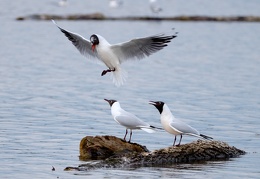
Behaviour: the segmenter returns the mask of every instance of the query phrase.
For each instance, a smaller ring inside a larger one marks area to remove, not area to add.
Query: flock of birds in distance
[[[157,0],[149,0],[149,5],[151,12],[156,13],[156,14],[162,11],[163,9],[158,5]],[[122,0],[109,0],[109,2],[108,6],[111,8],[118,8],[122,6],[123,6],[124,1]],[[68,6],[68,0],[60,0],[58,3],[59,6],[63,7]]]
[[[71,32],[62,28],[53,20],[52,21],[59,29],[72,43],[76,47],[80,53],[88,58],[101,61],[106,65],[108,69],[102,71],[101,76],[111,73],[113,74],[113,81],[117,87],[118,86],[122,85],[125,80],[125,74],[120,65],[122,63],[129,60],[140,59],[147,57],[156,52],[163,49],[172,39],[176,37],[176,33],[171,35],[166,35],[162,34],[139,38],[135,38],[126,42],[115,44],[110,44],[103,36],[96,34],[92,34],[89,39],[89,40],[76,33]],[[111,113],[115,121],[126,128],[124,139],[126,142],[126,137],[128,133],[128,128],[130,131],[130,136],[128,142],[131,142],[132,130],[140,129],[151,134],[157,130],[164,130],[175,136],[173,146],[178,146],[180,145],[183,135],[189,135],[208,140],[212,140],[213,138],[202,134],[197,130],[179,119],[174,117],[167,104],[161,101],[150,101],[149,104],[153,105],[159,110],[161,123],[163,128],[152,126],[142,120],[133,114],[128,112],[121,108],[120,104],[118,101],[111,99],[103,99],[108,102],[111,108]],[[180,135],[179,143],[175,145],[176,141],[176,136]]]

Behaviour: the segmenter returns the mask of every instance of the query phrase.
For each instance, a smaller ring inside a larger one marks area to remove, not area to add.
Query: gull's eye
[[[92,36],[91,35],[90,41],[93,42],[94,42],[94,39],[96,39]]]

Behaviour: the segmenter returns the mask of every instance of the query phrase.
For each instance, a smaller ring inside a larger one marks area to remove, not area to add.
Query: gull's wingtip
[[[54,19],[51,19],[51,20],[55,26],[56,25],[60,30],[63,30],[56,22]]]
[[[51,20],[53,23],[53,24],[57,25],[55,21],[53,20],[55,19],[51,19]]]
[[[58,27],[59,27],[55,21],[56,20],[52,19],[51,20],[53,23],[54,24]]]
[[[213,140],[213,138],[202,134],[199,135],[205,139],[209,140]]]

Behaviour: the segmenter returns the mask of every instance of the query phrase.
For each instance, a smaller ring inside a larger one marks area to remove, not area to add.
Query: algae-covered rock
[[[86,136],[81,140],[79,149],[80,153],[80,156],[79,156],[81,160],[98,159],[104,159],[110,157],[114,155],[124,154],[130,152],[130,153],[135,152],[141,153],[142,152],[148,152],[147,148],[138,144],[134,143],[129,143],[119,138],[112,136],[94,136],[96,137],[90,136]]]
[[[185,144],[178,146],[174,146],[168,147],[150,152],[145,147],[135,143],[128,143],[123,140],[113,136],[98,136],[94,137],[88,136],[81,140],[80,147],[80,159],[104,159],[96,162],[90,161],[77,167],[68,167],[64,170],[77,170],[82,171],[99,168],[120,168],[125,167],[164,166],[180,163],[189,163],[214,160],[225,160],[231,158],[237,157],[245,154],[245,151],[238,149],[233,146],[229,146],[226,142],[216,141],[198,140],[191,143]]]

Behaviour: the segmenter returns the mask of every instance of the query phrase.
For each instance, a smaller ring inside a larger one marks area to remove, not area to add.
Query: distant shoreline
[[[169,16],[165,17],[145,16],[129,16],[115,17],[105,16],[104,14],[100,13],[93,13],[91,14],[78,14],[64,15],[42,14],[36,14],[24,16],[17,17],[16,20],[22,21],[23,20],[49,20],[53,19],[60,20],[112,20],[117,21],[115,20],[122,21],[197,21],[224,22],[260,22],[260,16],[203,16],[191,15]]]

